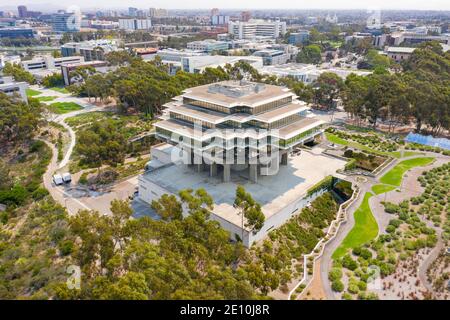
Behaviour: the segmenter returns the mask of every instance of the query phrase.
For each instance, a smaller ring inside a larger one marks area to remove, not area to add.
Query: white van
[[[56,185],[62,185],[64,182],[62,176],[60,174],[56,174],[54,175],[53,176],[53,181],[55,184]]]
[[[71,181],[71,177],[70,173],[66,172],[67,173],[63,173],[62,178],[62,179],[64,183],[70,183]]]

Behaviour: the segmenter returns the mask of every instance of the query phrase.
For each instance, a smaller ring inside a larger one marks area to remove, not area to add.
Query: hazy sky
[[[235,8],[268,9],[272,8],[277,9],[287,9],[291,8],[300,9],[309,9],[313,8],[322,9],[364,9],[377,7],[383,9],[410,9],[433,10],[450,10],[450,0],[348,0],[275,0],[174,0],[70,0],[2,0],[0,6],[16,6],[20,4],[28,5],[32,9],[34,5],[38,5],[40,9],[44,5],[49,5],[49,8],[54,6],[65,7],[72,5],[77,5],[83,8],[124,8],[130,6],[141,8],[158,7],[170,9],[186,9],[211,8],[215,7],[219,8]]]

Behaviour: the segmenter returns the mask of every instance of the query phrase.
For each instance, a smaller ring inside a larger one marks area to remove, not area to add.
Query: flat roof
[[[248,177],[248,170],[232,171],[231,182],[222,182],[221,174],[215,177],[209,177],[209,172],[204,171],[198,172],[194,169],[182,164],[166,166],[144,174],[142,178],[151,181],[171,193],[176,194],[181,190],[189,188],[195,189],[204,188],[214,199],[213,213],[236,225],[241,226],[241,217],[233,206],[236,187],[241,184],[262,207],[262,211],[267,219],[290,204],[302,199],[310,188],[329,175],[334,175],[338,169],[344,168],[346,161],[318,154],[314,154],[304,151],[299,155],[289,157],[288,166],[280,166],[278,173],[270,176],[263,176],[259,175],[257,183],[249,182]]]
[[[386,52],[401,53],[411,53],[417,48],[407,47],[388,47],[386,50]]]
[[[205,101],[229,107],[237,105],[243,105],[251,107],[260,104],[264,103],[269,100],[272,101],[285,96],[295,96],[288,88],[272,85],[264,84],[264,88],[257,92],[254,91],[250,93],[237,97],[224,94],[220,92],[212,92],[209,90],[210,86],[230,85],[238,87],[237,81],[224,81],[214,84],[210,84],[196,87],[185,90],[184,97]],[[255,84],[254,82],[249,84]]]

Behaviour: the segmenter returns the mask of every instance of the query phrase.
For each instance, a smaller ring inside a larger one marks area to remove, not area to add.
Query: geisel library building
[[[177,194],[180,190],[204,188],[213,198],[215,202],[210,218],[219,222],[223,228],[229,231],[232,238],[241,238],[246,247],[263,238],[271,230],[281,225],[319,194],[308,195],[308,189],[346,165],[344,161],[321,154],[320,150],[300,151],[298,147],[309,141],[322,139],[324,122],[312,116],[304,102],[298,100],[295,94],[288,88],[244,81],[226,81],[188,89],[181,95],[166,104],[161,120],[155,124],[157,138],[165,142],[152,148],[152,159],[143,175],[139,177],[139,198],[149,204],[164,193]],[[237,185],[243,185],[261,205],[266,219],[264,226],[257,234],[243,226],[241,214],[233,205]]]

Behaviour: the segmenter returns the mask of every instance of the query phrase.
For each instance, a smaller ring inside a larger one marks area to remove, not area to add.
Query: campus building
[[[245,152],[242,164],[248,165],[250,180],[256,182],[258,174],[265,171],[266,164],[261,163],[260,146],[272,145],[269,154],[276,154],[279,158],[275,163],[287,164],[287,153],[293,147],[322,134],[320,120],[305,117],[308,108],[305,103],[298,101],[294,93],[283,87],[242,81],[226,81],[188,89],[178,100],[167,104],[162,121],[155,124],[157,137],[170,143],[179,144],[185,144],[189,140],[192,144],[187,148],[194,147],[189,150],[192,159],[197,154],[201,154],[205,151],[212,151],[209,157],[210,164],[205,163],[205,158],[198,166],[209,165],[212,176],[216,173],[218,164],[223,166],[223,181],[229,181],[231,165],[226,163],[226,157],[233,157],[233,163],[239,152]],[[244,135],[236,135],[235,129],[243,129]],[[238,144],[243,143],[242,150],[238,150]],[[257,134],[258,131],[263,131],[261,135]],[[199,125],[197,132],[195,125]],[[237,139],[244,139],[239,143]]]
[[[34,36],[33,29],[31,28],[9,27],[7,28],[0,28],[0,38],[34,38]]]
[[[325,72],[329,72],[334,73],[340,77],[345,80],[347,76],[353,73],[360,76],[366,76],[372,73],[371,71],[366,71],[355,69],[335,68],[337,67],[325,68],[321,68],[311,64],[293,63],[288,63],[280,65],[268,65],[258,70],[262,74],[273,75],[281,78],[284,77],[291,77],[295,79],[304,83],[309,84],[317,80],[320,75]]]
[[[28,89],[28,83],[24,82],[18,82],[14,81],[12,77],[0,77],[0,92],[1,92],[9,96],[18,96],[22,100],[25,102],[28,102],[26,92],[27,87]]]
[[[152,26],[151,20],[149,19],[119,19],[119,29],[128,31],[143,30],[150,30]]]
[[[227,81],[191,88],[167,104],[159,122],[155,123],[156,137],[165,143],[152,147],[152,156],[145,173],[139,177],[139,198],[148,204],[165,194],[178,194],[179,190],[204,188],[213,198],[215,203],[211,212],[211,219],[218,221],[223,228],[229,231],[232,239],[242,239],[246,247],[265,237],[269,231],[280,226],[323,191],[310,192],[311,188],[327,177],[345,166],[345,161],[306,151],[300,151],[299,147],[308,142],[322,139],[324,122],[314,117],[305,103],[296,99],[296,95],[287,88],[242,80],[238,81]],[[247,229],[242,216],[233,204],[237,185],[243,185],[261,205],[265,220],[263,228],[257,232]]]
[[[41,56],[37,56],[30,60],[24,60],[20,63],[25,70],[32,72],[37,70],[48,69],[59,69],[63,63],[77,63],[84,62],[84,58],[81,56],[59,57],[56,58],[50,55],[45,55]]]
[[[304,44],[309,40],[310,32],[307,30],[300,30],[300,31],[292,33],[289,34],[288,43],[294,45],[300,44]]]
[[[402,62],[403,60],[407,60],[412,54],[416,48],[406,47],[387,47],[385,50],[387,56],[397,62]]]
[[[275,65],[284,64],[288,61],[289,57],[285,52],[281,50],[269,49],[263,49],[265,50],[260,50],[253,53],[254,56],[262,57],[263,61],[263,65]]]
[[[221,51],[228,50],[229,48],[228,42],[223,41],[219,41],[211,39],[200,41],[195,41],[187,43],[187,49],[190,50],[201,51],[205,52],[210,53],[214,51]]]
[[[121,50],[119,47],[118,41],[113,39],[101,39],[99,40],[92,40],[80,42],[72,42],[66,43],[61,46],[61,54],[65,57],[71,56],[78,55],[83,57],[85,61],[105,61],[105,55],[110,52],[115,51]]]
[[[274,21],[255,20],[251,20],[247,22],[240,21],[236,22],[229,21],[228,26],[228,32],[234,36],[234,39],[253,39],[259,37],[272,38],[274,39],[284,35],[286,32],[286,22]]]

